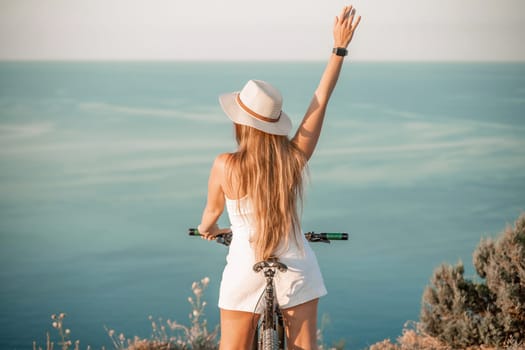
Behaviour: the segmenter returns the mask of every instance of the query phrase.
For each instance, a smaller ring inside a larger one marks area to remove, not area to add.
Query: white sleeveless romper
[[[239,200],[233,200],[226,198],[226,205],[231,225],[232,234],[232,241],[226,258],[227,262],[223,272],[218,304],[221,309],[260,313],[264,308],[264,297],[261,297],[264,291],[265,279],[262,272],[255,273],[252,266],[256,263],[254,251],[249,240],[254,226],[252,222],[253,214],[249,201],[246,197]],[[286,272],[277,272],[274,278],[275,288],[275,293],[279,306],[283,309],[298,305],[317,298],[327,294],[324,283],[316,257],[309,244],[301,232],[299,241],[303,246],[304,253],[297,246],[294,239],[290,239],[287,250],[282,249],[276,254],[281,262],[287,265],[288,269]],[[240,211],[237,206],[237,202],[240,202]]]

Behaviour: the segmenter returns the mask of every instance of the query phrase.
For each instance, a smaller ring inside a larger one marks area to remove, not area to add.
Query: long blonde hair
[[[305,155],[300,149],[285,136],[269,134],[248,126],[235,124],[235,131],[238,149],[229,159],[227,166],[229,178],[235,178],[238,185],[237,194],[245,194],[251,202],[255,218],[255,238],[253,244],[257,261],[264,260],[273,255],[282,241],[288,245],[292,236],[296,241],[300,226],[298,208],[302,204],[303,188],[303,176],[307,162]]]

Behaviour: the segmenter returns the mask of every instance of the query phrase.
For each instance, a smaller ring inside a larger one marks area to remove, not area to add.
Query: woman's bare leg
[[[282,310],[284,321],[286,326],[287,346],[288,350],[317,350],[317,315],[318,299],[315,299],[308,302]]]
[[[248,312],[236,311],[220,309],[220,324],[221,329],[220,350],[251,350],[256,327],[260,315]]]

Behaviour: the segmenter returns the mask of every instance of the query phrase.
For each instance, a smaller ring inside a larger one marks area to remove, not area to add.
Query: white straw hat
[[[229,118],[235,123],[249,126],[270,134],[281,135],[288,135],[292,126],[290,118],[282,111],[282,97],[279,91],[274,87],[268,83],[260,80],[249,80],[240,92],[235,92],[224,94],[219,97],[219,101],[222,108]]]

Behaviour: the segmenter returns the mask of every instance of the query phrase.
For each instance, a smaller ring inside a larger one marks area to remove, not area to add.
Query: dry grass
[[[117,350],[217,350],[219,342],[218,337],[219,326],[214,327],[212,331],[208,330],[204,311],[207,304],[203,299],[204,292],[209,283],[209,278],[205,277],[199,281],[193,282],[192,287],[193,295],[188,298],[192,311],[189,315],[190,326],[185,325],[169,319],[164,322],[161,317],[156,320],[151,316],[148,317],[151,322],[152,334],[150,338],[141,338],[137,336],[129,338],[123,333],[117,332],[113,329],[105,328],[111,343],[111,347]],[[74,341],[70,339],[70,330],[65,327],[64,320],[67,314],[52,315],[52,326],[56,331],[56,340],[52,340],[51,335],[47,331],[46,344],[42,347],[33,342],[33,350],[53,350],[57,349],[66,350],[80,350],[80,344],[79,340]],[[317,334],[318,350],[344,350],[344,342],[329,346],[323,342],[322,330],[329,322],[328,318],[324,316]],[[89,345],[85,348],[91,350]]]
[[[165,322],[161,318],[154,320],[152,316],[149,317],[152,327],[152,333],[151,337],[146,339],[135,336],[131,338],[127,338],[124,333],[118,333],[113,329],[106,329],[113,348],[119,350],[218,350],[218,325],[211,331],[208,330],[204,311],[207,303],[203,300],[203,294],[209,283],[209,278],[206,277],[199,281],[193,282],[192,287],[193,295],[188,298],[192,311],[189,316],[190,325],[185,325],[169,319]],[[58,315],[52,315],[52,326],[57,332],[58,340],[52,340],[48,331],[45,347],[33,343],[33,350],[55,350],[55,345],[58,349],[67,350],[80,350],[79,340],[73,342],[70,338],[71,333],[69,329],[65,328],[64,323],[65,314],[61,313]],[[86,348],[89,350],[90,346]]]
[[[396,342],[392,343],[390,339],[386,339],[369,347],[369,350],[458,350],[458,348],[448,345],[436,338],[424,333],[421,324],[416,322],[407,322],[400,337],[398,337]],[[525,350],[525,345],[513,343],[512,342],[506,346],[501,348],[486,346],[484,345],[468,347],[463,350],[498,350],[502,349],[515,350]]]

